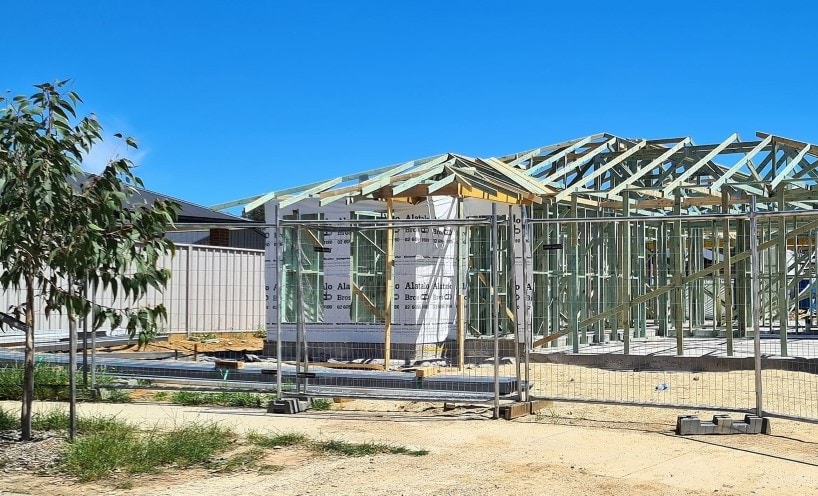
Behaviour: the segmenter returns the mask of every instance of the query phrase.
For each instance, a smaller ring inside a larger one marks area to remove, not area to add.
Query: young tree
[[[101,174],[91,177],[81,171],[81,160],[101,138],[102,128],[93,115],[77,118],[75,107],[82,101],[75,92],[63,90],[67,81],[54,83],[36,85],[37,91],[29,97],[17,96],[10,100],[0,100],[0,162],[0,289],[24,289],[25,299],[14,311],[24,317],[26,325],[22,414],[22,437],[25,441],[31,437],[31,411],[34,389],[34,367],[35,303],[39,298],[47,315],[55,311],[68,315],[72,334],[76,329],[76,321],[92,314],[94,331],[107,323],[114,329],[126,321],[131,338],[138,334],[140,343],[150,340],[166,313],[163,306],[139,306],[139,301],[150,287],[163,288],[171,276],[168,270],[157,268],[158,257],[173,252],[173,245],[163,234],[174,225],[178,205],[161,199],[147,204],[134,186],[143,185],[133,172],[134,165],[125,158],[112,159]],[[104,307],[89,300],[83,290],[87,286],[92,291],[109,289],[125,301],[121,308]],[[133,138],[123,138],[126,146],[137,147]]]

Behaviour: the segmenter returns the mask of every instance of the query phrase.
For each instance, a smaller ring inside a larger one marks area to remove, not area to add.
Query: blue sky
[[[683,2],[551,2],[496,1],[319,2],[201,1],[193,2],[15,2],[2,8],[0,90],[28,94],[33,83],[69,78],[86,103],[81,110],[97,114],[108,133],[123,132],[137,137],[142,149],[134,157],[148,188],[206,205],[448,151],[481,156],[500,155],[602,131],[633,137],[692,136],[696,142],[720,141],[736,130],[747,141],[758,129],[818,143],[818,93],[816,89],[818,35],[811,22],[818,9],[807,2]],[[109,144],[97,156],[113,153]]]

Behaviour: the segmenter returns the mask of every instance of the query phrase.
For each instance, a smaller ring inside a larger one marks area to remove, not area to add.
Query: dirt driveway
[[[120,490],[104,484],[80,485],[65,479],[4,472],[0,478],[0,494],[61,495],[95,494],[228,496],[279,495],[481,495],[485,494],[624,495],[750,494],[779,495],[818,494],[818,425],[773,420],[773,436],[706,436],[681,438],[671,434],[677,414],[698,413],[704,418],[713,414],[652,408],[602,406],[560,403],[536,416],[516,421],[492,421],[482,409],[443,412],[438,405],[365,402],[343,403],[341,411],[307,413],[296,416],[272,416],[257,410],[169,406],[153,404],[106,405],[81,404],[81,413],[113,414],[149,425],[167,425],[192,420],[212,420],[226,423],[241,431],[298,431],[317,438],[386,442],[431,450],[428,456],[416,457],[381,455],[369,458],[344,458],[308,455],[288,449],[275,451],[285,469],[271,474],[245,473],[222,475],[199,469],[134,478],[132,488]],[[39,404],[38,408],[54,408],[54,404]]]

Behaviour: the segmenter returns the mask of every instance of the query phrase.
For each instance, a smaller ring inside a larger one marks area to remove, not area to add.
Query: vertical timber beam
[[[646,231],[647,227],[645,222],[637,222],[636,282],[635,287],[636,295],[640,295],[644,291],[645,283],[645,272],[648,266],[647,262]],[[636,325],[638,332],[638,337],[646,338],[647,302],[637,304],[637,316]]]
[[[631,234],[632,228],[631,223],[628,219],[624,225],[622,238],[621,267],[621,284],[622,290],[620,304],[625,306],[622,315],[623,336],[624,354],[628,355],[630,351],[631,325],[631,319],[632,309],[630,306],[632,282],[632,239]],[[630,213],[630,209],[629,192],[623,191],[622,195],[623,199],[623,217],[629,217]]]
[[[607,227],[605,232],[607,263],[607,296],[606,300],[608,307],[606,310],[614,308],[618,305],[618,285],[619,287],[617,272],[617,238],[616,234],[617,222],[610,222]],[[609,319],[610,331],[610,341],[614,342],[618,340],[618,316],[615,312]]]
[[[678,356],[684,354],[683,332],[684,316],[684,293],[682,283],[682,278],[684,269],[683,242],[681,220],[677,218],[673,223],[672,239],[671,239],[674,263],[673,264],[673,314]],[[677,216],[681,216],[681,190],[677,188],[675,192],[674,201],[673,214]]]
[[[550,314],[550,327],[548,335],[560,332],[561,322],[560,313],[562,309],[562,297],[560,289],[560,281],[562,277],[562,263],[561,256],[562,250],[548,250],[549,270],[549,298],[547,301],[547,307]],[[561,228],[559,223],[549,224],[549,243],[561,243]],[[559,217],[559,205],[554,201],[549,208],[549,215],[555,219]],[[553,340],[551,343],[552,348],[558,346],[558,340]]]
[[[464,241],[463,230],[469,228],[458,225],[456,229],[456,290],[457,312],[457,338],[458,370],[463,371],[465,367],[465,298],[463,293],[465,264],[463,262],[463,245]],[[457,218],[463,219],[463,203],[462,198],[457,197]]]
[[[393,202],[392,198],[387,198],[386,203],[386,214],[387,220],[390,225],[386,232],[386,246],[385,289],[384,330],[384,370],[390,370],[392,335],[392,319],[394,304],[394,231],[391,226],[393,218]]]
[[[788,291],[787,285],[788,265],[787,254],[786,221],[785,217],[780,217],[778,227],[778,265],[777,270],[779,279],[778,282],[778,306],[780,345],[780,352],[783,357],[788,356],[787,343],[787,333],[789,308],[787,295]],[[786,210],[785,197],[785,185],[780,185],[777,192],[778,210],[782,211]],[[753,278],[757,275],[753,273]]]
[[[731,257],[730,220],[725,218],[723,222],[722,241],[722,245],[724,265],[723,274],[724,298],[724,317],[725,333],[727,344],[727,356],[733,356],[733,292]],[[726,214],[729,213],[729,193],[723,189],[721,211]],[[717,247],[714,247],[713,254],[718,253]],[[718,299],[719,295],[715,293],[714,297]]]
[[[657,277],[657,283],[658,287],[664,287],[668,285],[668,260],[667,255],[668,251],[667,234],[667,226],[665,221],[660,221],[657,233],[657,254],[656,252],[658,270]],[[668,294],[664,293],[658,296],[657,306],[658,332],[660,336],[669,336],[668,303]]]
[[[579,314],[579,280],[578,225],[575,221],[568,225],[569,233],[569,237],[567,249],[568,253],[568,268],[569,276],[567,282],[568,331],[572,342],[572,349],[574,353],[579,353],[579,338],[578,334]],[[571,210],[569,215],[572,219],[577,217],[577,195],[572,193],[571,202]]]
[[[746,266],[746,260],[741,260],[735,264],[736,272],[736,281],[735,286],[736,290],[734,295],[735,305],[737,313],[737,326],[738,336],[742,337],[746,335],[747,317],[747,307]],[[736,220],[736,252],[743,252],[747,250],[745,233],[746,229],[746,224],[744,219]]]

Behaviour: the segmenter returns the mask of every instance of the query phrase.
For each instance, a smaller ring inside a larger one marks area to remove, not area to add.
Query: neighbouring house
[[[137,188],[137,197],[130,202],[151,202],[157,199],[173,200],[180,205],[176,229],[165,235],[177,244],[176,256],[164,256],[159,264],[172,270],[172,278],[165,291],[151,290],[144,300],[152,304],[163,303],[168,311],[168,320],[162,330],[171,333],[245,331],[257,332],[265,324],[264,259],[265,231],[253,226],[256,222],[148,190]],[[58,314],[51,314],[47,319],[42,308],[37,308],[38,343],[49,342],[67,337],[67,318]],[[23,301],[23,290],[0,293],[0,307],[4,310]],[[97,302],[113,306],[121,304],[110,292],[98,291],[93,297]],[[6,333],[1,340],[14,342],[14,337]],[[197,224],[191,228],[185,225]]]

